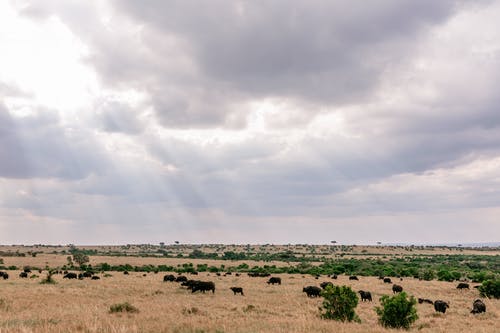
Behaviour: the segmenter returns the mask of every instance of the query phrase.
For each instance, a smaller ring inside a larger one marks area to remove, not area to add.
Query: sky
[[[500,1],[396,0],[353,1],[289,0],[222,1],[126,0],[88,1],[64,0],[28,1],[0,1],[0,244],[43,244],[208,243],[302,243],[325,244],[335,241],[344,244],[490,242],[500,241]]]

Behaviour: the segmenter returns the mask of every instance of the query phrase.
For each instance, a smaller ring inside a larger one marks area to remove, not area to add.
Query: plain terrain
[[[316,280],[314,276],[301,274],[272,274],[282,278],[282,285],[267,285],[267,278],[251,278],[244,272],[238,278],[234,275],[222,276],[203,271],[196,276],[185,275],[189,278],[216,282],[216,293],[192,293],[174,282],[163,282],[164,272],[130,272],[129,276],[120,272],[99,272],[100,280],[67,280],[58,274],[53,276],[57,283],[53,285],[39,284],[46,272],[32,272],[40,277],[24,279],[19,278],[20,270],[9,270],[10,279],[0,281],[0,332],[338,332],[396,332],[380,327],[374,309],[381,295],[392,293],[390,284],[385,284],[376,277],[360,277],[360,281],[350,281],[347,275],[339,275],[337,281],[322,275]],[[487,313],[476,315],[470,314],[472,302],[480,296],[476,289],[456,290],[457,282],[423,281],[406,276],[402,281],[393,277],[394,282],[401,284],[410,295],[434,300],[441,299],[450,302],[450,308],[446,314],[435,313],[431,304],[417,304],[419,318],[411,330],[423,332],[499,332],[500,300],[484,299],[487,306]],[[371,291],[374,297],[374,302],[359,302],[356,310],[362,323],[343,323],[319,319],[321,298],[308,298],[302,291],[303,286],[316,285],[324,281],[330,281],[335,284],[351,286],[356,291],[361,289]],[[241,262],[180,258],[109,256],[90,256],[90,264],[101,263],[141,265],[145,264],[177,266],[187,262],[237,266]],[[54,253],[49,248],[46,253],[23,257],[15,256],[2,257],[5,266],[15,265],[19,266],[54,267],[66,264],[68,254]],[[140,309],[138,313],[109,313],[110,305],[127,302]],[[234,286],[243,287],[246,296],[235,295],[228,289]],[[251,266],[264,264],[264,262],[247,262]],[[18,247],[17,250],[33,251],[32,248]],[[488,254],[498,256],[498,250],[491,250]],[[362,248],[371,253],[378,248]],[[276,262],[277,265],[289,265],[289,262]],[[0,247],[0,251],[6,251],[7,247]],[[385,249],[386,254],[393,249]]]

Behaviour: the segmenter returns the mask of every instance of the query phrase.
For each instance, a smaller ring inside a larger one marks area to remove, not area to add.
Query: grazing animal
[[[473,303],[473,308],[471,312],[471,313],[476,314],[484,312],[486,312],[486,307],[485,303],[481,300],[480,299],[476,299]]]
[[[251,272],[247,274],[249,275],[247,276],[252,277],[266,277],[271,276],[269,275],[271,274],[267,273]]]
[[[350,275],[349,280],[359,280],[357,276],[351,276]]]
[[[227,272],[223,275],[225,276],[232,275],[232,273],[231,272]]]
[[[469,289],[470,287],[468,283],[462,283],[464,282],[460,283],[459,283],[456,288],[459,289]]]
[[[84,278],[90,278],[92,277],[94,273],[89,271],[84,272],[82,275]]]
[[[403,291],[403,287],[399,285],[395,284],[392,286],[392,290],[394,294],[397,293],[399,293]]]
[[[218,272],[217,271],[216,276],[220,276],[222,275]]]
[[[22,271],[19,275],[20,278],[27,278],[28,277],[28,273],[23,271],[23,273]]]
[[[383,278],[383,282],[386,283],[392,283],[392,282],[391,278]]]
[[[449,303],[446,302],[441,300],[436,300],[434,303],[434,308],[436,312],[440,312],[445,313],[447,308],[449,308]]]
[[[30,268],[26,267],[22,270],[26,273],[31,273],[32,272]]]
[[[195,284],[201,281],[195,280],[186,280],[188,281],[183,281],[181,284],[181,286],[187,287],[188,290],[191,290],[194,284]]]
[[[95,280],[100,280],[100,277],[98,276],[94,276],[96,275],[92,276],[92,278],[90,279]]]
[[[184,276],[180,275],[182,276],[178,276],[175,278],[175,282],[184,282],[188,281],[188,280],[186,276]]]
[[[435,303],[431,300],[430,299],[418,298],[418,303],[420,304],[425,303],[432,304]]]
[[[83,280],[84,278],[83,274],[81,273],[78,274],[78,279]]]
[[[1,277],[5,280],[9,278],[9,276],[7,272],[0,271],[0,277]]]
[[[201,292],[205,293],[205,291],[209,291],[211,290],[214,294],[215,292],[215,285],[213,282],[209,281],[208,282],[202,281],[196,281],[192,286],[191,291],[192,289],[192,293],[196,292],[197,291],[203,291]]]
[[[62,277],[64,278],[71,279],[77,279],[78,277],[76,273],[70,272],[66,274]]]
[[[267,284],[273,284],[271,285],[277,284],[281,285],[281,278],[279,277],[270,277],[270,278],[267,282]]]
[[[240,273],[236,273],[235,276],[238,277],[240,276]]]
[[[129,272],[128,271],[124,271],[123,274],[125,275],[129,275]]]
[[[368,291],[359,290],[358,292],[360,295],[362,301],[370,301],[370,302],[372,301],[372,297],[370,292]]]
[[[165,275],[163,279],[164,282],[171,281],[169,282],[174,282],[176,279],[174,275],[170,274],[169,275]]]
[[[308,286],[303,288],[303,292],[305,292],[306,293],[308,297],[319,297],[321,293],[322,289],[316,286]]]
[[[337,279],[337,275],[335,274],[330,277],[333,279]]]
[[[320,285],[320,286],[322,289],[326,289],[326,287],[330,285],[331,286],[333,287],[333,283],[328,281],[324,281],[326,282],[322,282]]]
[[[243,296],[244,296],[243,289],[242,287],[231,287],[230,290],[232,290],[235,296],[238,292],[239,293]]]

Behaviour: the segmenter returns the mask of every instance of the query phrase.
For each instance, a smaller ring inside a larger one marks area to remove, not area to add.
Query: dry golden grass
[[[360,281],[349,281],[347,276],[340,276],[337,281],[323,277],[317,280],[309,276],[295,275],[281,275],[283,282],[281,286],[266,285],[266,278],[251,278],[245,275],[218,277],[213,274],[203,273],[193,278],[214,281],[216,285],[216,293],[198,293],[192,294],[175,283],[162,281],[163,274],[131,273],[127,275],[115,272],[110,277],[95,281],[87,279],[82,281],[62,279],[62,275],[55,275],[57,285],[42,285],[38,283],[45,274],[35,279],[19,279],[19,272],[10,271],[11,279],[0,281],[0,333],[9,332],[177,332],[346,332],[354,333],[369,332],[398,332],[382,328],[377,322],[377,318],[373,309],[381,295],[391,293],[391,286],[373,277],[360,277]],[[446,314],[436,314],[430,304],[417,304],[420,318],[410,331],[429,332],[499,332],[500,300],[485,300],[487,313],[475,316],[469,313],[474,299],[479,297],[476,289],[460,291],[455,288],[455,283],[406,279],[398,283],[410,294],[420,297],[450,301],[451,306]],[[358,304],[357,311],[362,323],[342,323],[320,319],[318,315],[321,299],[309,299],[302,292],[302,286],[316,285],[325,280],[352,286],[356,291],[360,289],[372,291],[374,302]],[[109,309],[112,304],[128,302],[139,309],[138,313],[110,314]],[[245,296],[235,295],[228,289],[233,286],[244,287]]]

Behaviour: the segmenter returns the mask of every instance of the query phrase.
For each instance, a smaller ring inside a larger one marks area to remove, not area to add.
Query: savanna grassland
[[[123,248],[120,256],[120,247],[78,247],[79,251],[95,250],[94,255],[88,255],[89,262],[82,266],[88,270],[102,267],[101,263],[122,268],[126,265],[133,268],[127,275],[122,271],[104,270],[95,271],[100,280],[64,280],[62,274],[53,274],[56,284],[39,284],[47,274],[47,269],[65,268],[78,273],[75,267],[69,267],[68,256],[75,252],[76,247],[0,247],[3,270],[9,274],[9,279],[0,281],[0,332],[355,332],[393,332],[398,330],[384,329],[378,323],[374,307],[378,305],[380,296],[392,293],[390,284],[385,284],[376,276],[359,276],[359,281],[350,281],[346,272],[335,279],[321,274],[317,280],[313,274],[296,273],[290,274],[271,272],[272,276],[282,277],[282,285],[268,285],[266,277],[249,277],[245,272],[253,268],[277,270],[298,266],[310,269],[334,260],[344,260],[346,256],[372,256],[386,262],[409,254],[426,256],[461,255],[467,250],[468,259],[489,256],[478,269],[489,269],[488,274],[497,274],[499,250],[449,249],[416,249],[373,247],[356,247],[330,252],[328,260],[319,255],[327,248],[315,248],[312,255],[310,246],[304,250],[312,259],[306,263],[280,260],[272,261],[231,260],[188,258],[195,248],[203,253],[217,252],[213,246],[172,247],[180,252],[169,255],[147,256],[144,246]],[[500,300],[483,298],[488,312],[477,315],[470,314],[473,301],[479,297],[479,291],[471,287],[480,284],[470,281],[471,290],[456,290],[457,281],[422,280],[412,276],[405,277],[392,277],[393,281],[401,285],[408,294],[433,300],[441,299],[451,303],[446,314],[436,313],[430,304],[416,304],[419,317],[410,331],[427,332],[499,332]],[[369,290],[373,296],[373,302],[359,302],[356,311],[362,323],[343,323],[319,318],[322,298],[308,298],[302,291],[303,286],[318,285],[324,281],[330,281],[337,285],[349,285],[355,290]],[[215,282],[216,293],[192,293],[175,282],[163,282],[163,277],[192,267],[201,269],[197,275],[181,273],[189,278]],[[134,306],[139,312],[110,313],[110,306],[126,302]],[[41,269],[41,273],[33,268],[29,278],[20,278],[19,274],[25,266]],[[229,287],[242,287],[246,296],[234,295]],[[278,253],[288,250],[296,254],[302,251],[284,246],[273,250]],[[239,248],[225,247],[221,253],[240,253]],[[159,267],[166,267],[175,271],[159,271]],[[157,253],[158,247],[152,247],[150,253]],[[241,268],[240,276],[236,276],[237,267]],[[231,275],[224,276],[224,271],[232,271]],[[461,272],[467,281],[466,271]]]

